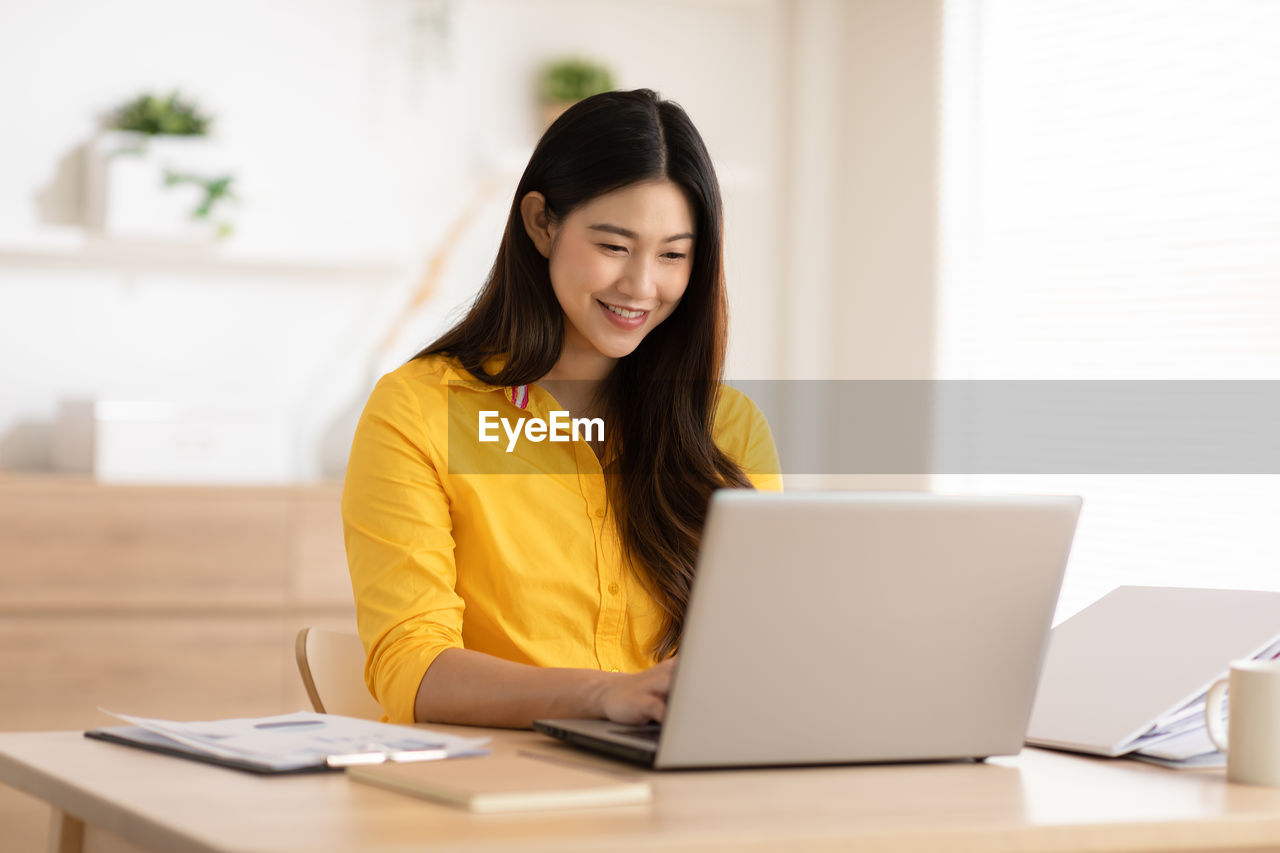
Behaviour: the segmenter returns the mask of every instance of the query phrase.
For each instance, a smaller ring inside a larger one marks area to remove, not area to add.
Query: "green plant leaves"
[[[540,89],[543,100],[550,102],[576,102],[594,94],[612,90],[614,85],[611,71],[603,65],[588,60],[575,58],[555,61],[545,67],[540,80]]]
[[[204,196],[191,214],[191,219],[211,221],[215,207],[221,208],[223,202],[233,202],[237,200],[232,190],[235,177],[228,175],[209,177],[188,173],[182,173],[167,169],[164,174],[164,186],[173,186],[183,184],[193,184],[204,190]],[[227,221],[216,222],[217,235],[220,239],[230,234],[233,226]]]
[[[194,102],[182,99],[178,91],[174,91],[166,97],[149,94],[142,95],[118,108],[108,121],[108,128],[154,135],[205,136],[208,132],[213,119],[201,111]]]

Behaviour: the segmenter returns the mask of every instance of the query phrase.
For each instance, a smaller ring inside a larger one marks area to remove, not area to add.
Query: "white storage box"
[[[296,443],[293,427],[286,417],[249,404],[206,404],[112,401],[63,402],[54,438],[54,465],[61,472],[90,474],[102,482],[189,484],[281,484],[296,480]]]
[[[175,240],[209,242],[216,237],[218,215],[203,219],[192,218],[205,196],[205,189],[190,183],[165,184],[168,173],[213,178],[228,174],[224,156],[216,142],[207,137],[150,135],[117,131],[105,131],[97,136],[86,149],[85,182],[84,193],[88,224],[104,236],[118,238]]]

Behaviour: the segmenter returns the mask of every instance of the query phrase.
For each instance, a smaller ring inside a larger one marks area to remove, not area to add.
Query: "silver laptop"
[[[601,720],[538,720],[534,728],[569,742],[659,769],[975,759],[1018,752],[1023,742],[1053,614],[1081,504],[1079,497],[967,497],[912,493],[825,492],[802,494],[723,490],[713,496],[663,726],[632,727]]]
[[[1165,755],[1192,755],[1214,751],[1203,729],[1203,696],[1216,679],[1225,675],[1232,659],[1271,658],[1280,650],[1280,592],[1155,587],[1120,586],[1052,630],[1042,677],[1027,730],[1028,744],[1118,757],[1143,746]],[[1170,732],[1183,731],[1186,737],[1161,741],[1151,729],[1167,718],[1177,718],[1194,703],[1199,703],[1191,720],[1200,726],[1163,725]]]

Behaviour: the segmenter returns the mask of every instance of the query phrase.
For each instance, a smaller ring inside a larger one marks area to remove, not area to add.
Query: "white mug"
[[[1216,747],[1227,754],[1227,777],[1229,781],[1247,784],[1280,786],[1280,660],[1242,660],[1231,663],[1229,678],[1219,679],[1209,690],[1206,701],[1205,718],[1208,735]],[[1221,706],[1224,691],[1230,686],[1228,730],[1223,729]]]

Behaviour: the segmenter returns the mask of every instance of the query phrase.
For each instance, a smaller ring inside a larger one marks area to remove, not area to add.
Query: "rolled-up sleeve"
[[[365,682],[391,722],[412,723],[417,692],[424,673],[442,650],[462,646],[463,600],[455,593],[456,573],[450,503],[439,474],[443,456],[430,440],[429,418],[445,416],[443,412],[423,412],[427,404],[393,373],[378,382],[367,403],[356,430],[342,494],[342,513],[346,549],[356,607],[358,630],[366,652]],[[442,393],[439,408],[446,406]]]
[[[764,415],[754,403],[749,400],[749,425],[745,446],[740,463],[749,479],[758,491],[783,491],[783,483],[780,462],[770,427]]]
[[[719,447],[737,463],[755,488],[762,491],[783,491],[783,481],[779,459],[772,433],[766,418],[757,405],[744,394],[728,386],[722,386],[714,428],[715,439]]]

